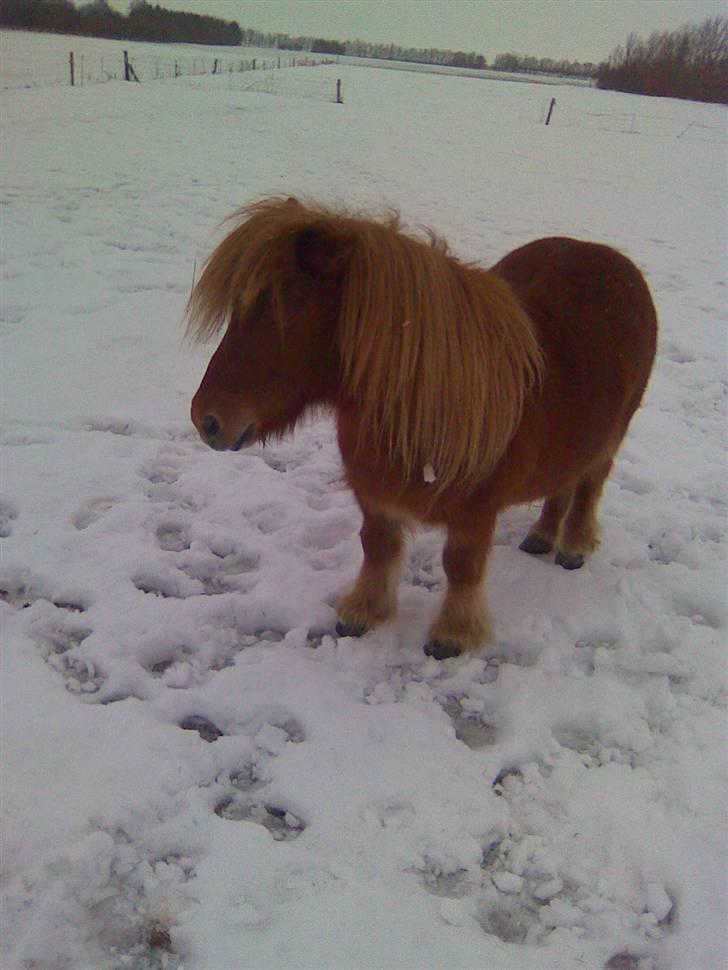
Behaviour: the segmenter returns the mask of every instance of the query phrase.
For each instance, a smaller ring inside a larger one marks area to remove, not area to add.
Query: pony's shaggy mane
[[[337,343],[341,371],[341,399],[355,402],[363,444],[374,445],[404,469],[408,480],[422,480],[427,465],[434,471],[436,494],[453,485],[468,489],[483,481],[505,451],[518,426],[528,392],[539,384],[544,372],[542,355],[531,322],[507,283],[486,270],[459,262],[432,232],[426,242],[403,231],[395,214],[378,221],[289,200],[269,199],[237,212],[238,224],[210,256],[188,304],[188,336],[201,340],[216,334],[228,320],[241,320],[264,291],[269,292],[273,311],[283,329],[293,324],[285,301],[293,274],[305,272],[296,261],[296,244],[303,238],[327,239],[338,263],[341,280]]]

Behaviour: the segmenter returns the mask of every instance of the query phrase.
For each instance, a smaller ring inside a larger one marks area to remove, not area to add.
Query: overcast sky
[[[492,60],[496,54],[510,51],[537,56],[600,62],[633,31],[646,36],[654,30],[672,29],[719,14],[728,15],[728,0],[150,0],[159,6],[208,14],[237,22],[243,27],[295,35],[318,36],[342,40],[359,38],[373,42],[389,42],[404,46],[474,51]],[[112,0],[112,5],[126,14],[130,0]]]

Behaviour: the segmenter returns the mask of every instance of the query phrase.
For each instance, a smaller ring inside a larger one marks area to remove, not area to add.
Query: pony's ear
[[[328,280],[340,275],[351,252],[353,242],[343,234],[333,232],[326,228],[316,228],[312,227],[299,232],[295,244],[295,256],[298,267],[306,274],[317,280]]]

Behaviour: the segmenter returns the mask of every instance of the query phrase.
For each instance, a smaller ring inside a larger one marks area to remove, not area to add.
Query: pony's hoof
[[[536,534],[530,534],[519,544],[519,549],[531,555],[544,555],[549,553],[552,548],[552,544],[547,540]]]
[[[555,563],[568,570],[575,570],[580,568],[584,565],[585,559],[584,554],[576,554],[572,556],[567,555],[561,552],[557,552],[555,559]]]
[[[449,641],[429,640],[424,647],[424,653],[428,656],[438,660],[442,660],[460,656],[462,652],[460,645],[453,641]]]
[[[366,629],[364,626],[339,620],[336,624],[335,631],[338,637],[350,637],[357,638],[362,636],[366,633]]]

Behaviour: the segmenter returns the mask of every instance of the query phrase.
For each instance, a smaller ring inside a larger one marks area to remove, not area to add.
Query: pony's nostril
[[[212,415],[208,414],[202,421],[202,432],[204,437],[208,439],[214,438],[220,433],[221,429],[220,422]]]

